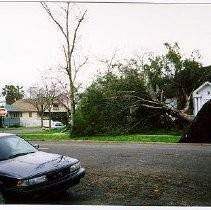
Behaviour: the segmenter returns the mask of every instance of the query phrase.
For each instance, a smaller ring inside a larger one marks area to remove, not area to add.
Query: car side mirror
[[[39,149],[39,145],[38,144],[34,144],[33,147],[37,149]]]

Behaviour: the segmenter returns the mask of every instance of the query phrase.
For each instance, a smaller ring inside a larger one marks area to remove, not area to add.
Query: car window
[[[37,151],[33,146],[21,138],[17,136],[13,135],[15,136],[11,135],[13,136],[9,136],[0,138],[0,160],[4,160],[15,155],[21,154],[25,154],[35,152]]]

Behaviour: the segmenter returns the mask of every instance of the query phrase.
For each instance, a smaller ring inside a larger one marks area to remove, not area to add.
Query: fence
[[[5,128],[5,126],[7,127],[11,127],[18,126],[16,127],[20,126],[20,118],[7,117],[3,117],[2,120],[2,124]]]

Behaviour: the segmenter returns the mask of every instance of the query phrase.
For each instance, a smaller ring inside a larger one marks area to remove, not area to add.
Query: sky
[[[201,61],[204,66],[211,65],[211,29],[210,25],[211,15],[211,4],[96,4],[85,4],[76,4],[83,10],[87,9],[87,13],[86,18],[80,29],[80,39],[78,43],[80,55],[88,56],[89,60],[88,64],[80,72],[78,80],[85,86],[89,84],[96,74],[99,67],[99,59],[111,58],[114,52],[118,52],[119,57],[124,58],[131,58],[137,54],[142,55],[147,52],[153,52],[162,55],[165,51],[164,42],[172,43],[178,42],[182,52],[186,57],[194,50],[199,50],[202,57]],[[39,2],[0,2],[0,89],[6,85],[21,85],[26,89],[41,81],[41,75],[46,74],[48,69],[56,69],[63,64],[64,58],[62,50],[63,39],[59,30],[43,9]],[[193,3],[198,1],[174,1],[177,2],[186,2]],[[157,0],[153,2],[162,2]]]

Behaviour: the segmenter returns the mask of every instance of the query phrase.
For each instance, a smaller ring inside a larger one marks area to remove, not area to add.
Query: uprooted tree
[[[192,104],[192,94],[195,89],[208,79],[208,75],[210,74],[210,70],[204,69],[199,61],[200,57],[199,53],[194,50],[189,58],[184,58],[180,52],[179,45],[176,43],[173,45],[166,43],[165,44],[167,51],[166,55],[162,56],[158,56],[149,58],[148,64],[144,65],[144,70],[147,77],[147,86],[152,100],[146,101],[141,102],[143,106],[147,106],[156,109],[161,109],[172,116],[176,117],[189,122],[193,120],[190,115],[193,109]],[[171,100],[175,100],[176,106],[171,106],[172,102]]]
[[[86,13],[87,11],[78,14],[78,16],[75,16],[74,21],[71,17],[74,5],[75,4],[73,4],[69,2],[61,3],[59,10],[62,15],[58,16],[56,14],[45,2],[41,2],[41,4],[44,9],[47,13],[51,20],[55,23],[62,35],[64,39],[63,50],[65,61],[65,67],[63,67],[67,75],[69,84],[69,103],[68,112],[70,113],[69,120],[71,131],[71,133],[74,133],[75,123],[75,99],[77,91],[77,88],[75,83],[77,74],[80,69],[86,64],[87,60],[87,58],[82,59],[84,60],[76,64],[76,46],[78,39],[78,35],[79,29],[81,25],[85,18]]]
[[[199,63],[200,56],[197,51],[193,51],[190,57],[186,58],[180,53],[180,49],[178,44],[171,45],[165,42],[165,46],[167,50],[167,54],[160,56],[155,56],[151,55],[145,62],[141,62],[137,60],[132,60],[133,68],[135,65],[136,71],[142,71],[143,76],[145,83],[146,88],[148,93],[150,97],[138,97],[135,93],[131,94],[126,94],[123,96],[133,99],[131,104],[135,107],[147,107],[156,110],[161,110],[170,115],[177,118],[190,123],[193,121],[193,117],[191,115],[193,107],[192,104],[192,94],[194,90],[198,87],[204,82],[210,80],[211,72],[210,68],[203,68],[200,62]],[[127,69],[131,64],[124,65],[120,64],[118,68]]]
[[[179,142],[182,143],[211,143],[211,100],[209,100],[201,109],[198,113],[191,125],[189,129],[185,135],[181,138]]]
[[[191,96],[193,91],[203,83],[210,80],[211,72],[211,68],[204,68],[198,61],[197,53],[193,53],[190,58],[185,58],[180,53],[178,43],[173,46],[166,44],[167,54],[160,56],[156,56],[150,55],[146,58],[138,57],[128,60],[116,61],[114,57],[110,60],[103,60],[106,68],[104,74],[100,74],[90,87],[82,94],[77,111],[77,118],[83,134],[89,135],[105,133],[111,134],[116,133],[131,133],[142,132],[142,130],[165,129],[169,129],[179,125],[180,130],[186,125],[190,125],[193,120],[191,116],[192,106],[192,101]]]

